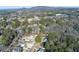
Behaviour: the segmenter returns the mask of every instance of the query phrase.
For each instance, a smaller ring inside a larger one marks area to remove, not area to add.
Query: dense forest
[[[20,39],[22,39],[23,36],[27,36],[25,37],[32,35],[36,35],[34,42],[33,40],[34,45],[38,45],[39,43],[39,45],[43,44],[44,52],[79,52],[79,12],[78,8],[63,8],[57,7],[59,8],[53,7],[46,7],[42,6],[44,7],[39,6],[41,7],[36,7],[28,8],[30,9],[25,8],[10,10],[0,10],[0,51],[6,51],[5,47],[6,48],[9,50],[8,48],[10,47],[14,49],[13,47],[15,47],[19,44],[21,44],[19,43],[18,43]],[[13,43],[16,39],[16,43],[12,45],[12,41]],[[45,40],[46,38],[46,41],[43,42],[43,40]],[[28,48],[30,50],[34,50],[29,48]],[[28,40],[31,42],[33,41]],[[24,43],[22,43],[22,44],[26,44]],[[21,45],[17,46],[20,47],[20,46]],[[33,47],[37,48],[34,46],[33,46]],[[22,46],[21,48],[23,48]]]

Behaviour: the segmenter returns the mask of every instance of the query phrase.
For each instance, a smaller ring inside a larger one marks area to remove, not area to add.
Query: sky
[[[31,8],[31,6],[0,6],[0,9],[11,9],[22,8]]]
[[[69,6],[79,7],[79,0],[0,0],[0,9],[9,8],[15,8],[25,7],[29,8],[31,6],[58,6],[56,7],[60,6],[61,7],[66,6],[71,7]],[[3,6],[4,6],[4,7],[3,8]],[[12,7],[12,6],[13,6],[14,7]],[[18,6],[19,6],[20,7],[18,7]]]

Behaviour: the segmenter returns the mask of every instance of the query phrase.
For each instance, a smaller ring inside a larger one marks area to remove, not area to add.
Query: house
[[[40,21],[40,18],[38,16],[34,16],[34,21]]]
[[[22,47],[16,47],[11,51],[14,52],[22,52],[23,48],[22,50]]]
[[[29,24],[30,23],[33,21],[33,18],[29,18],[27,19]]]
[[[39,34],[40,29],[39,26],[35,25],[37,26],[33,26],[32,29],[32,34]]]
[[[39,48],[37,52],[44,52],[45,48]]]
[[[31,18],[28,18],[28,23],[30,23],[34,21],[35,22],[41,21],[39,20],[41,19],[37,16],[35,16]]]
[[[24,48],[23,46],[23,51],[31,51],[31,50],[35,44],[35,39],[36,35],[32,35],[28,36],[25,36],[21,39],[25,41]]]
[[[56,18],[64,18],[62,17],[67,18],[68,18],[68,15],[66,14],[56,14],[56,16],[55,14]]]
[[[30,26],[32,29],[31,35],[32,34],[39,34],[40,29],[38,25],[36,24],[31,24],[33,25],[28,25],[28,29]]]

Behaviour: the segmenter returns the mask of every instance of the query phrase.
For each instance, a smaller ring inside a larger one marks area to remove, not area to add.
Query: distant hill
[[[5,10],[0,10],[0,14],[5,15],[3,14],[8,14],[14,12],[18,11],[16,10],[18,9],[3,9]]]
[[[7,14],[13,12],[15,12],[19,10],[24,11],[46,11],[59,10],[79,10],[79,7],[55,7],[43,6],[37,6],[29,8],[22,7],[24,8],[20,8],[10,9],[5,9],[1,10],[3,9],[0,10],[0,14]]]
[[[37,7],[33,7],[26,10],[35,11],[42,11],[49,10],[47,11],[54,10],[79,10],[79,8],[77,7],[54,7],[42,6],[35,6]]]

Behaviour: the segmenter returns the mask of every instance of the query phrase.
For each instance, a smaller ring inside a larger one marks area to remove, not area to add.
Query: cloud
[[[0,0],[0,6],[79,6],[79,0]]]

